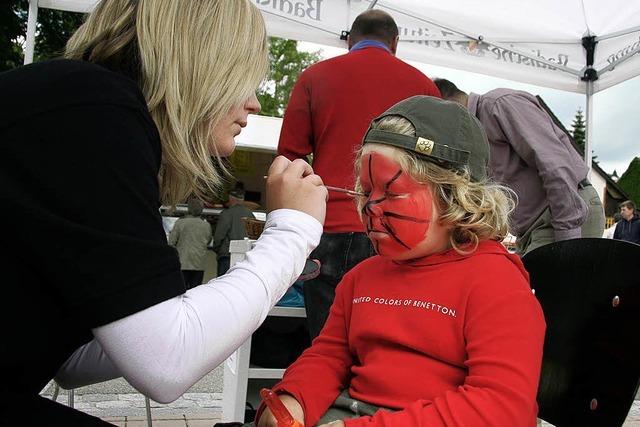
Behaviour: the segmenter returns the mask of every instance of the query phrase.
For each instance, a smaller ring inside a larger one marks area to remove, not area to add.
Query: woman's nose
[[[261,110],[261,105],[255,93],[253,93],[247,100],[245,103],[244,107],[249,113],[256,114]]]

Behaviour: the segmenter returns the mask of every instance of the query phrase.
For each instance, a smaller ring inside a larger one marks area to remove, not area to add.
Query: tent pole
[[[35,45],[35,38],[36,26],[38,11],[38,0],[29,0],[29,6],[27,28],[27,32],[25,44],[24,55],[24,63],[25,65],[33,62],[34,49]]]
[[[586,134],[584,150],[584,159],[589,169],[589,177],[591,176],[592,166],[592,153],[593,131],[593,89],[594,83],[591,79],[586,82]]]

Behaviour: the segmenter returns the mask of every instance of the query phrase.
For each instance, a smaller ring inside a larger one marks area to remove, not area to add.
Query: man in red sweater
[[[398,41],[398,28],[392,17],[381,10],[368,10],[357,17],[352,26],[348,40],[349,53],[313,65],[301,74],[293,90],[285,114],[277,152],[290,159],[303,158],[312,153],[314,171],[323,178],[324,184],[344,188],[353,188],[354,182],[353,166],[356,152],[360,146],[363,134],[372,119],[400,100],[416,95],[440,96],[438,89],[431,80],[418,70],[395,57]],[[305,284],[305,302],[311,339],[318,335],[327,318],[329,308],[335,296],[335,287],[345,273],[358,263],[373,254],[373,249],[365,234],[352,197],[346,194],[331,192],[329,198],[323,236],[319,246],[310,256],[322,262],[321,275]]]

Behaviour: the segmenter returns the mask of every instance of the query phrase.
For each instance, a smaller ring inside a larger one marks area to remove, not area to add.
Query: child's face
[[[404,172],[395,158],[396,152],[392,147],[367,148],[360,160],[360,181],[363,191],[367,196],[362,209],[362,216],[366,231],[378,254],[396,260],[405,260],[421,257],[448,249],[450,231],[437,222],[439,214],[435,204],[430,186],[424,183],[420,183]]]

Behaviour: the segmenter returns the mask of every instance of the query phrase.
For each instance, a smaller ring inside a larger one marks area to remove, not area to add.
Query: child
[[[416,96],[398,103],[372,122],[356,161],[356,190],[364,194],[358,204],[364,225],[378,255],[364,261],[346,275],[338,287],[328,321],[320,335],[290,368],[274,389],[296,419],[309,426],[337,420],[332,426],[442,426],[503,427],[536,426],[536,399],[545,329],[543,313],[529,286],[528,275],[518,257],[507,252],[500,242],[507,232],[508,215],[514,206],[505,187],[485,182],[489,147],[479,123],[462,106],[432,97]],[[270,412],[261,407],[256,418],[259,427],[276,425]]]

